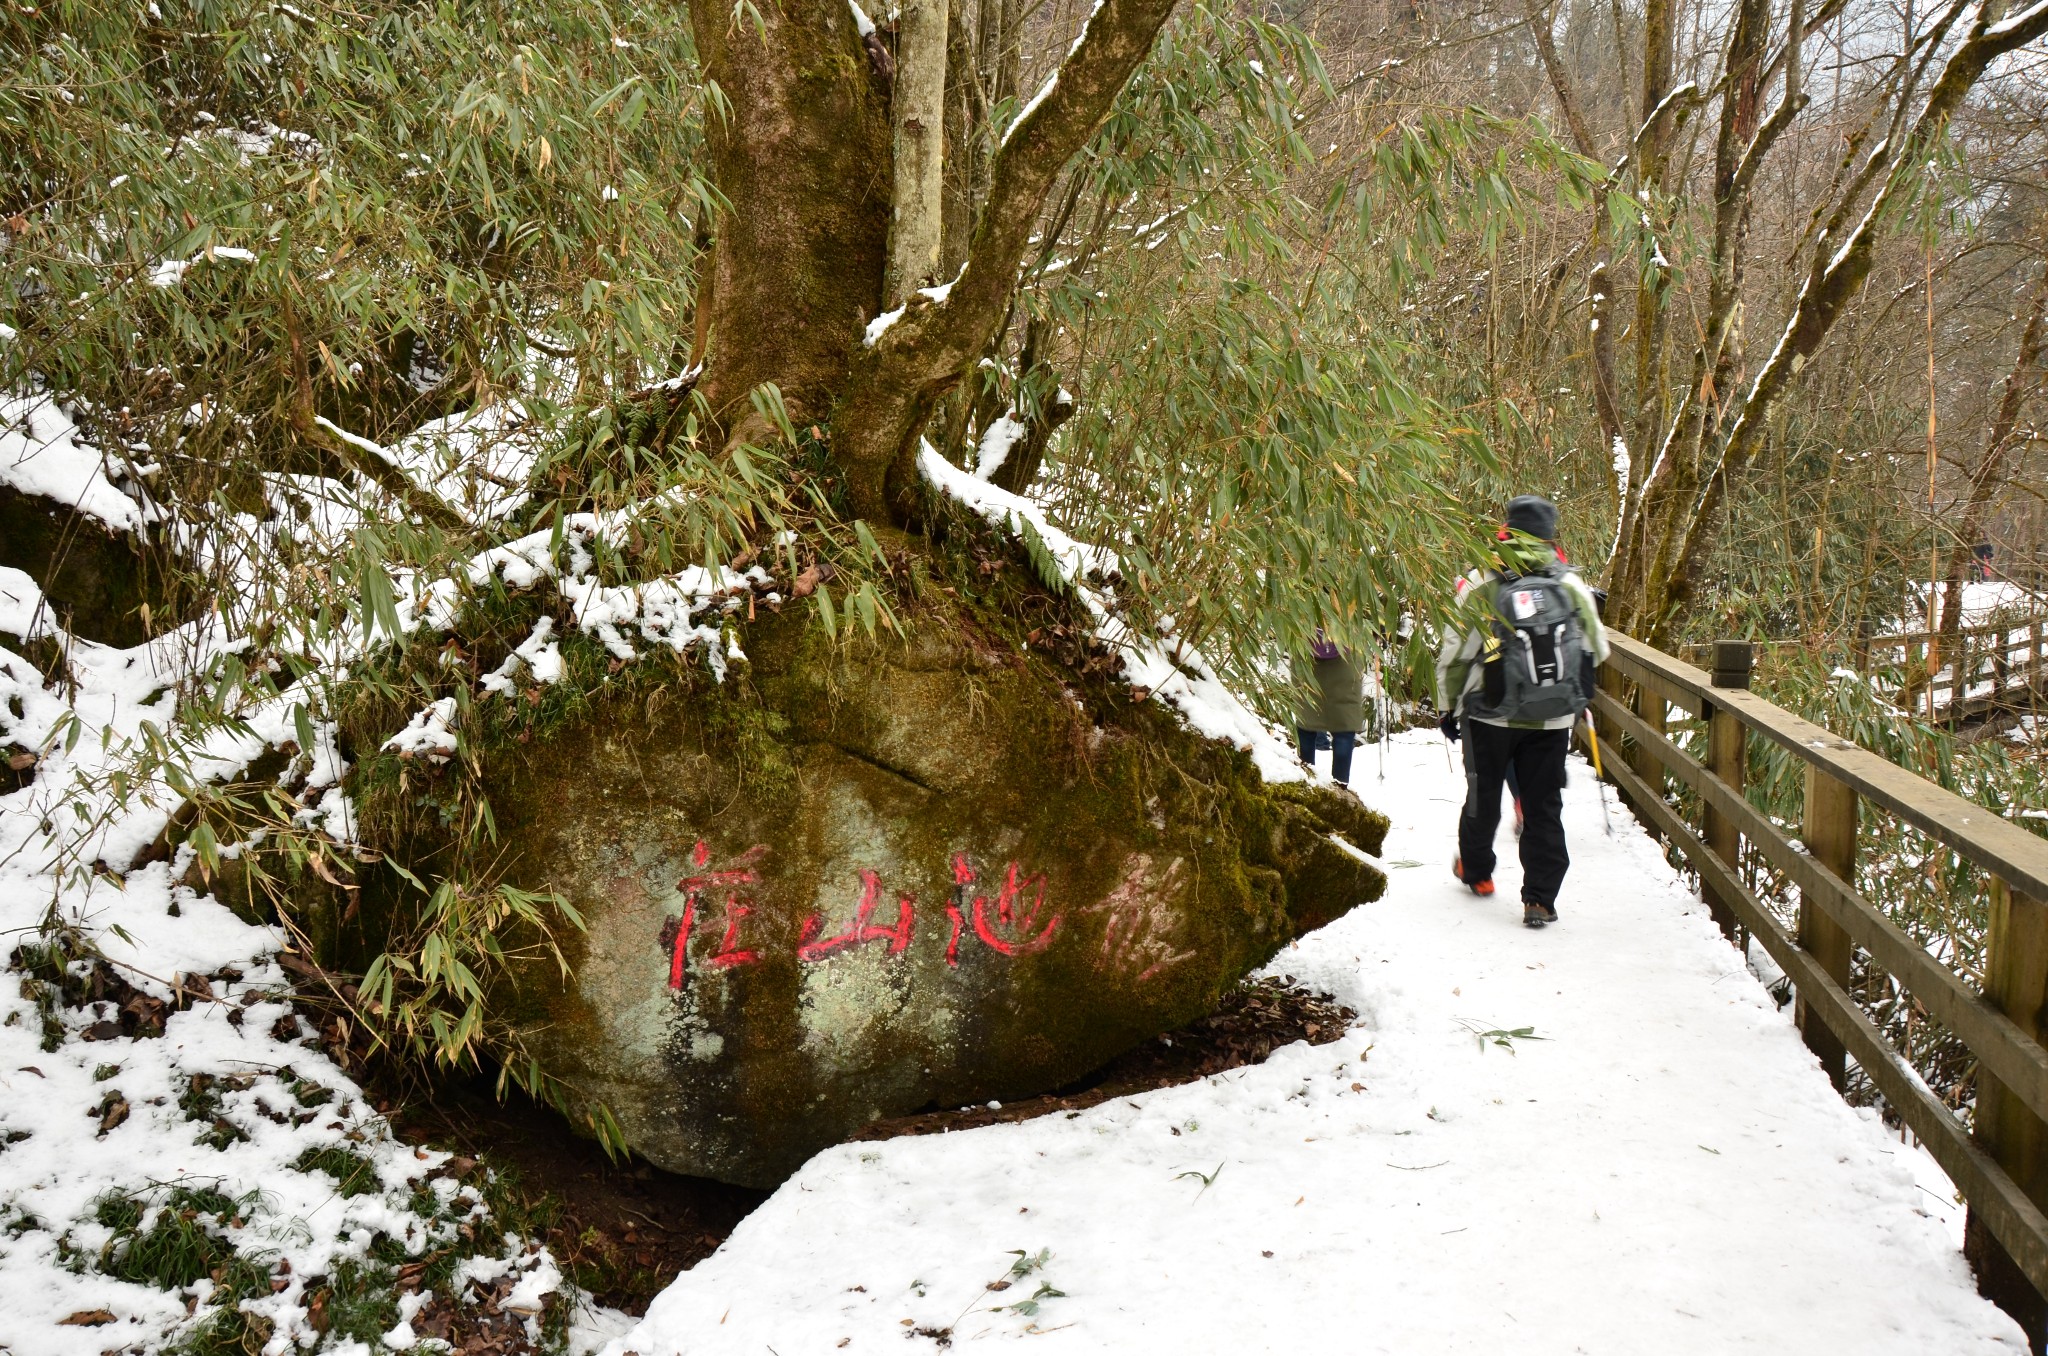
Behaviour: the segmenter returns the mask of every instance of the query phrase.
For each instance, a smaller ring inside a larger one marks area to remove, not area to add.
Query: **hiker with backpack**
[[[1301,762],[1313,768],[1315,750],[1324,746],[1332,750],[1332,779],[1347,789],[1357,738],[1364,725],[1363,668],[1318,630],[1310,649],[1311,673],[1297,673],[1313,696],[1298,709],[1295,718]]]
[[[1557,508],[1541,496],[1519,496],[1511,500],[1495,542],[1493,569],[1473,572],[1461,581],[1454,619],[1438,654],[1437,677],[1440,728],[1449,741],[1463,742],[1467,789],[1453,873],[1475,894],[1491,897],[1503,784],[1513,771],[1523,818],[1521,838],[1523,922],[1535,928],[1557,921],[1556,899],[1570,862],[1560,813],[1572,725],[1592,701],[1594,666],[1607,660],[1608,646],[1594,593],[1570,567],[1556,546]]]

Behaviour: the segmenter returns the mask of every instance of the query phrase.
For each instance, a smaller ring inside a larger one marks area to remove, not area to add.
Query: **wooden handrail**
[[[1898,697],[1910,708],[1926,700],[1931,718],[1937,707],[1946,707],[1952,717],[2006,707],[2016,690],[2031,690],[2045,678],[2043,654],[2048,648],[2048,615],[2036,615],[2009,622],[1969,625],[1947,635],[1928,631],[1860,637],[1855,643],[1860,655],[1859,667],[1866,667],[1873,653],[1891,656],[1879,662],[1906,665],[1909,681]],[[1939,672],[1929,675],[1919,671],[1923,656],[1914,652],[1938,640],[1962,642],[1957,653],[1942,655]],[[1746,641],[1757,651],[1808,650],[1807,642],[1791,640]],[[1688,663],[1703,656],[1707,646],[1688,643],[1673,662]],[[1694,709],[1697,700],[1688,695],[1666,698],[1686,709]],[[1638,681],[1657,685],[1662,681],[1654,672],[1638,676]],[[1991,690],[1971,696],[1970,689],[1989,681]],[[2018,683],[2009,681],[2016,666],[2023,671]]]
[[[1760,733],[1800,759],[1821,768],[1922,831],[1991,870],[2034,898],[2048,899],[2048,841],[2011,824],[1993,812],[1918,777],[1819,726],[1744,690],[1715,689],[1702,671],[1622,635],[1609,634],[1615,665],[1633,679],[1646,674],[1661,687],[1685,693],[1694,711],[1709,703],[1733,711],[1747,728]]]
[[[1716,686],[1706,672],[1625,636],[1610,633],[1611,659],[1592,711],[1612,747],[1603,768],[1644,820],[1696,869],[1706,899],[1727,932],[1746,929],[1782,967],[1797,991],[1801,1032],[1840,1087],[1847,1055],[1952,1177],[1970,1205],[1970,1254],[1988,1294],[2015,1312],[2038,1346],[2048,1286],[2048,1024],[2038,972],[2048,965],[2048,911],[2032,901],[2048,901],[2048,841],[1741,687]],[[1913,939],[1855,887],[1856,828],[1864,804],[1924,833],[1988,874],[1995,903],[1982,992]],[[1972,1131],[1936,1096],[1855,999],[1849,984],[1856,947],[1972,1053],[1978,1068],[1976,1129]],[[1770,740],[1807,767],[1807,801],[1802,844],[1749,802],[1740,788],[1748,732]],[[1743,844],[1799,892],[1799,923],[1794,931],[1746,884],[1739,866]],[[1671,706],[1709,720],[1710,768],[1664,733]],[[1715,665],[1728,683],[1747,683],[1748,647],[1736,644]],[[1666,795],[1667,775],[1695,795],[1701,823],[1689,824]],[[2025,640],[2035,668],[2043,652],[2031,632]],[[1958,698],[1975,680],[1974,669],[1952,685]]]
[[[1922,631],[1878,634],[1856,638],[1855,643],[1865,649],[1896,649],[1917,644],[1923,645],[1934,639],[1973,638],[2029,631],[2038,624],[2048,631],[2048,615],[2028,617],[2006,623],[1983,623],[1963,627],[1947,636],[1939,632]],[[1760,639],[1750,642],[1758,651],[1808,648],[1808,642],[1801,640]],[[1681,658],[1686,657],[1683,652],[1704,649],[1698,645],[1681,646]],[[2024,640],[2014,640],[2013,645],[2025,644]]]
[[[2029,630],[2037,624],[2048,626],[2048,617],[2030,617],[2007,623],[1988,623],[1963,627],[1950,634],[1926,631],[1872,636],[1860,642],[1868,647],[1889,649],[1916,644],[1927,644],[1931,639],[1974,638],[1990,635],[2000,635]]]
[[[2027,1036],[2013,1020],[1987,1002],[1947,965],[1936,959],[1849,884],[1796,845],[1746,799],[1603,692],[1596,697],[1596,708],[1721,814],[1729,818],[1765,860],[1808,896],[1818,899],[1834,921],[1886,971],[1905,983],[1931,1015],[1971,1047],[1979,1059],[2042,1118],[2048,1121],[2048,1050]]]
[[[1740,920],[1786,972],[1811,1010],[1817,1012],[1962,1192],[1972,1210],[1979,1213],[2015,1263],[2036,1288],[2048,1293],[2048,1215],[2022,1190],[2003,1166],[1977,1143],[1892,1046],[1856,1002],[1795,939],[1760,900],[1624,762],[1606,764],[1607,775],[1649,812],[1655,827],[1666,834],[1722,898],[1731,902]]]

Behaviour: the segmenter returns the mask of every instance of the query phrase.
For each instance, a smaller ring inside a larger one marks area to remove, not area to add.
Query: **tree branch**
[[[314,415],[307,437],[392,496],[424,521],[444,529],[455,530],[469,526],[467,519],[453,506],[413,479],[384,447],[345,430],[323,416]]]
[[[918,297],[855,358],[854,380],[833,418],[833,451],[849,474],[849,493],[857,513],[882,520],[901,515],[913,471],[917,438],[938,396],[982,353],[1005,315],[1042,206],[1060,173],[1100,127],[1133,71],[1145,58],[1178,0],[1099,0],[1066,58],[1024,108],[1001,141],[991,170],[988,196],[958,279],[931,298]],[[892,467],[899,494],[888,491]]]
[[[1824,0],[1823,4],[1803,25],[1802,34],[1817,32],[1841,14],[1847,5],[1847,0]],[[1776,78],[1782,65],[1789,59],[1797,61],[1797,52],[1788,44],[1772,56],[1765,64],[1762,74],[1763,83],[1767,86]],[[1799,81],[1796,75],[1790,84],[1797,88]]]
[[[1961,598],[1965,571],[2001,474],[2016,443],[2013,436],[2027,400],[2041,385],[2045,376],[2041,364],[2044,344],[2048,344],[2048,269],[2036,283],[2028,317],[2021,334],[2015,362],[2005,381],[2001,397],[1986,435],[1984,448],[1978,465],[1969,475],[1970,492],[1947,566],[1941,622],[1944,652],[1961,626]]]
[[[1760,444],[1768,415],[1798,370],[1819,347],[1841,315],[1857,297],[1872,268],[1878,220],[1889,201],[1907,180],[1905,171],[1940,132],[1992,61],[2048,32],[2048,0],[2040,0],[2019,15],[1998,23],[1992,19],[2001,0],[1980,0],[1967,38],[1949,59],[1909,133],[1874,152],[1861,180],[1888,163],[1892,168],[1867,211],[1836,253],[1822,262],[1833,233],[1825,230],[1815,243],[1815,261],[1776,347],[1756,376],[1726,436],[1718,463],[1704,479],[1669,569],[1648,637],[1654,644],[1688,602],[1704,555],[1720,529],[1719,512],[1731,478],[1742,470]]]
[[[989,196],[976,229],[963,273],[945,300],[914,325],[908,315],[887,347],[901,350],[935,340],[948,349],[982,337],[1004,311],[1040,207],[1058,174],[1101,125],[1129,77],[1146,55],[1178,0],[1100,0],[1068,56],[1004,134],[992,169]]]
[[[1995,25],[1988,20],[1995,0],[1983,0],[1969,37],[1949,60],[1902,147],[1888,147],[1872,155],[1873,162],[1886,158],[1895,167],[1866,214],[1834,257],[1818,268],[1801,294],[1777,348],[1758,375],[1729,436],[1728,459],[1739,466],[1761,422],[1799,364],[1816,351],[1839,316],[1859,292],[1872,266],[1878,216],[1905,180],[1900,167],[1914,162],[1920,149],[1930,144],[1992,61],[2048,31],[2048,0],[2040,0],[2024,14]],[[1817,251],[1826,249],[1827,235],[1815,244]]]
[[[1546,4],[1540,10],[1532,9],[1529,16],[1530,30],[1577,151],[1588,158],[1599,159],[1577,88],[1559,58],[1552,33],[1552,9]]]

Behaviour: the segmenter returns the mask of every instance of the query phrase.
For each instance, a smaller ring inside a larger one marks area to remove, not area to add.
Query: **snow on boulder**
[[[159,515],[154,507],[121,491],[109,476],[107,458],[84,441],[66,411],[48,395],[0,392],[0,567],[23,571],[35,581],[52,610],[48,620],[66,625],[77,635],[124,648],[141,644],[153,630],[141,618],[141,607],[151,604],[156,630],[171,622],[162,564],[152,561],[141,540]]]
[[[877,1117],[1046,1091],[1211,1008],[1222,991],[1298,934],[1381,894],[1386,881],[1364,856],[1378,851],[1387,822],[1346,793],[1304,781],[1268,782],[1244,748],[1200,734],[1175,708],[1134,691],[1095,641],[1086,612],[1025,585],[960,578],[957,591],[930,584],[903,610],[909,639],[831,642],[795,608],[745,627],[746,662],[720,680],[702,667],[685,683],[607,688],[569,726],[485,754],[481,766],[513,884],[562,892],[588,925],[563,937],[571,974],[536,962],[501,999],[581,1111],[609,1107],[632,1147],[669,1170],[767,1186]],[[1034,631],[1011,621],[1029,608]]]

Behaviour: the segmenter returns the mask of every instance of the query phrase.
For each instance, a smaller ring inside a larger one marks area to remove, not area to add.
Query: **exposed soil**
[[[533,1209],[532,1223],[573,1278],[605,1304],[637,1315],[678,1274],[708,1256],[768,1193],[665,1172],[641,1161],[613,1165],[594,1142],[573,1134],[559,1115],[524,1098],[498,1102],[487,1078],[440,1089],[433,1104],[415,1103],[394,1114],[404,1137],[481,1158],[513,1179],[514,1190]],[[1226,995],[1214,1013],[1129,1051],[1085,1079],[1046,1095],[1001,1105],[930,1111],[876,1122],[855,1138],[863,1141],[941,1132],[1086,1108],[1114,1098],[1194,1081],[1224,1070],[1261,1062],[1280,1047],[1302,1040],[1317,1044],[1336,1041],[1357,1015],[1326,996],[1285,979],[1244,983]]]
[[[603,1304],[638,1315],[671,1279],[709,1255],[769,1193],[662,1171],[640,1160],[613,1164],[594,1141],[574,1134],[560,1114],[515,1092],[500,1103],[487,1077],[440,1089],[433,1105],[414,1104],[395,1114],[403,1137],[482,1159],[499,1173],[510,1174],[512,1190],[533,1210],[533,1220],[563,1268]]]

